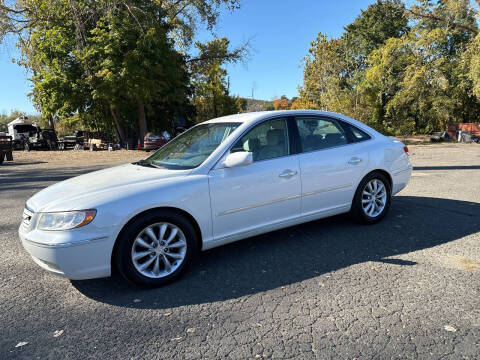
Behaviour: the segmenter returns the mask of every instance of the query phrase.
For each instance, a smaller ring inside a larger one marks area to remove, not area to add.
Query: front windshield
[[[196,167],[203,163],[207,158],[241,123],[209,123],[196,126],[190,129],[168,143],[143,162],[150,165],[170,169],[191,169]]]

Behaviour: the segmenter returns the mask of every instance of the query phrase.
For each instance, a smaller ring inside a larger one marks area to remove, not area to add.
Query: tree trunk
[[[381,90],[379,94],[379,99],[380,103],[378,107],[378,111],[377,116],[378,116],[377,120],[377,124],[378,128],[376,130],[381,132],[385,130],[383,129],[384,125],[384,121],[385,113],[384,109],[385,107],[385,103],[383,93]]]
[[[141,100],[137,99],[138,111],[138,115],[139,135],[140,139],[139,139],[142,146],[143,146],[143,144],[144,138],[147,132],[147,125],[146,121],[145,108],[144,104]]]
[[[110,109],[112,117],[113,118],[117,133],[118,136],[121,143],[125,144],[125,133],[122,126],[120,122],[120,115],[119,110],[111,106]]]
[[[50,130],[51,129],[55,129],[54,119],[53,116],[50,115],[48,119],[49,123]]]
[[[212,91],[213,97],[213,106],[214,118],[217,118],[218,116],[217,106],[217,102],[215,90]]]

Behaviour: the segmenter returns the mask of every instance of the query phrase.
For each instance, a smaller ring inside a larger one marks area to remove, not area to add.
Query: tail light
[[[409,155],[409,150],[407,146],[404,146],[403,148],[405,153],[408,155]]]

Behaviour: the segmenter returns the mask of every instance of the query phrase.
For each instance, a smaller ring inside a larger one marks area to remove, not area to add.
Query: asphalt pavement
[[[393,198],[390,212],[381,223],[371,226],[357,225],[344,215],[305,224],[248,239],[202,253],[180,280],[162,288],[147,290],[132,287],[118,277],[84,281],[71,281],[53,276],[38,267],[21,246],[16,232],[26,200],[36,192],[58,181],[106,166],[21,163],[0,166],[0,359],[254,359],[269,358],[292,359],[480,359],[480,144],[466,145],[436,145],[411,147],[411,159],[415,167],[411,181],[406,189]]]

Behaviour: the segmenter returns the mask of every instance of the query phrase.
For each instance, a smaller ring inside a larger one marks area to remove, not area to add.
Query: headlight
[[[96,214],[96,210],[85,210],[83,211],[60,212],[46,213],[42,213],[39,219],[37,227],[40,230],[54,231],[63,230],[67,230],[80,227],[89,224],[94,218]]]

